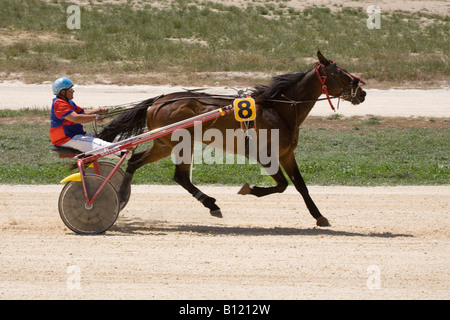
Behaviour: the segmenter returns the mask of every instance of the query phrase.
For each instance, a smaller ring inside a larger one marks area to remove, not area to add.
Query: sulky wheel
[[[100,175],[106,178],[116,165],[115,163],[107,161],[98,161]],[[118,168],[118,169],[114,175],[110,180],[110,181],[117,191],[119,190],[123,180],[125,174],[122,168]],[[131,191],[131,188],[127,188],[127,193],[125,198],[121,199],[120,206],[120,211],[125,207],[129,200]],[[90,173],[95,174],[95,169],[91,165],[84,170],[86,174]]]
[[[67,227],[76,233],[81,234],[98,234],[107,231],[115,222],[120,212],[119,199],[116,191],[112,184],[108,181],[98,195],[94,202],[90,205],[86,204],[85,197],[83,189],[83,185],[81,181],[71,181],[66,184],[61,192],[58,205],[61,218]],[[84,178],[89,199],[91,199],[106,179],[101,176],[93,174],[86,174]]]

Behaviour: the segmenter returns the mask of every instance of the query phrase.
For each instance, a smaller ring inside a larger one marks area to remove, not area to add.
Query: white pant
[[[97,149],[107,147],[111,145],[112,143],[103,140],[95,137],[93,133],[88,133],[85,135],[77,135],[73,137],[67,142],[60,146],[64,147],[68,147],[76,149],[84,153]],[[114,158],[121,157],[120,152],[111,155],[106,157]]]

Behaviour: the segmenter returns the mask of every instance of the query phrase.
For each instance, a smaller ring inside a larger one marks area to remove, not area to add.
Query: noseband
[[[322,87],[322,93],[325,94],[333,111],[336,111],[331,101],[328,90],[327,86],[325,83],[329,74],[334,82],[340,87],[341,91],[340,95],[336,97],[345,99],[349,99],[349,93],[345,92],[340,82],[335,78],[334,73],[338,71],[338,68],[351,78],[351,87],[350,98],[356,98],[357,92],[361,87],[359,83],[365,84],[365,82],[359,78],[351,74],[344,69],[338,66],[334,62],[330,61],[330,64],[326,66],[319,62],[316,62],[315,66],[315,70]],[[319,69],[322,65],[323,66],[325,74],[324,76],[321,75]],[[357,86],[354,90],[353,86]]]

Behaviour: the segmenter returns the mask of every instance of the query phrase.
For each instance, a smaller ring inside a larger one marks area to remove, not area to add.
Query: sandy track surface
[[[450,263],[450,186],[416,187],[310,187],[310,192],[324,215],[332,222],[332,228],[317,228],[297,192],[291,186],[285,193],[261,198],[237,195],[238,187],[206,186],[203,191],[216,198],[224,215],[223,219],[214,218],[192,197],[179,186],[133,186],[131,199],[116,223],[106,234],[95,236],[79,236],[67,229],[59,217],[57,204],[62,185],[42,186],[0,185],[0,299],[450,299],[450,276],[448,270]],[[344,102],[338,112],[345,116],[362,115],[436,117],[450,118],[449,98],[450,92],[446,84],[442,89],[424,90],[368,90],[367,101],[357,107]],[[110,106],[137,101],[161,94],[182,90],[181,86],[106,86],[77,86],[75,100],[82,107]],[[32,85],[5,81],[0,84],[0,109],[49,108],[51,99],[51,83]],[[396,1],[378,0],[376,4],[383,10],[425,11],[448,15],[449,5],[447,1]],[[333,9],[342,6],[368,6],[375,3],[368,1],[316,1],[287,1],[288,6],[326,5]],[[326,101],[317,103],[310,115],[329,115],[333,113]],[[224,87],[205,90],[212,93],[236,93],[233,89]]]
[[[316,228],[300,197],[292,187],[282,194],[259,198],[237,195],[238,187],[204,186],[203,191],[216,198],[224,215],[223,219],[214,218],[192,197],[179,186],[133,186],[131,199],[114,226],[105,234],[96,236],[79,236],[67,229],[58,216],[57,201],[63,185],[39,186],[22,186],[0,185],[0,299],[450,299],[450,280],[448,272],[450,261],[450,187],[310,187],[310,192],[324,215],[330,220],[333,226],[328,228]]]

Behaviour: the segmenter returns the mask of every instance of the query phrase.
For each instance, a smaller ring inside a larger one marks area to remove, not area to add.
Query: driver
[[[57,96],[52,100],[51,115],[50,119],[51,121],[50,135],[51,143],[56,146],[67,147],[79,150],[84,153],[96,149],[110,146],[112,143],[96,138],[93,133],[87,133],[83,128],[83,123],[94,122],[92,121],[102,122],[102,115],[108,113],[108,108],[102,108],[91,110],[85,110],[75,104],[72,100],[74,96],[74,85],[71,80],[65,77],[61,77],[54,81],[52,88],[53,94]]]

